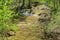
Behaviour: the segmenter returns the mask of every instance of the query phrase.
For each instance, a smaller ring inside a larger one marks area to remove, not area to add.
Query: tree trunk
[[[58,8],[58,0],[54,0],[53,3],[54,7],[53,5],[54,9],[56,15]]]
[[[28,0],[28,8],[31,8],[32,2],[32,0]]]
[[[22,10],[24,8],[24,4],[25,0],[22,0],[22,4],[23,3],[21,7]]]

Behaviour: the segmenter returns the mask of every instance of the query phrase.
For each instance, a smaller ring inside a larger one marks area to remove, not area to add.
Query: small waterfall
[[[22,13],[26,16],[32,15],[32,13],[30,12],[26,12],[28,11]]]

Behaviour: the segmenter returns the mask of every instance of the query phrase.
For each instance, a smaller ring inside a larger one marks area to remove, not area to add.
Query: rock
[[[38,17],[38,21],[43,24],[48,24],[51,19],[51,8],[43,4],[44,5],[39,5],[35,7],[32,7],[32,14]]]
[[[57,37],[58,40],[60,40],[60,34],[58,34]]]
[[[39,6],[33,7],[31,9],[33,14],[39,14],[45,12],[43,13],[50,12],[51,12],[51,8],[43,4],[41,5],[37,5]],[[47,10],[47,11],[46,12],[46,10]]]
[[[38,17],[31,15],[33,16],[27,16],[25,21],[28,22],[34,22],[38,21]]]
[[[7,35],[10,36],[14,36],[15,34],[15,32],[14,31],[11,31],[7,32]]]
[[[41,18],[45,19],[46,18],[47,19],[51,17],[51,8],[47,7],[49,6],[43,5],[39,5],[37,6],[32,8],[32,14],[36,14],[37,15]]]

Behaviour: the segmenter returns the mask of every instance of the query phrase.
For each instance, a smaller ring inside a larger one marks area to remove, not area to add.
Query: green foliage
[[[8,40],[14,40],[16,39],[8,38]]]
[[[0,34],[3,35],[9,30],[11,29],[16,31],[16,27],[17,28],[13,23],[12,25],[11,18],[12,16],[13,18],[14,11],[12,11],[8,8],[7,4],[9,4],[8,0],[3,1],[1,0],[0,1],[1,8],[0,11]],[[13,2],[14,1],[12,1],[12,2]],[[11,0],[10,0],[10,1],[11,1]]]
[[[9,28],[15,32],[18,30],[18,29],[15,24],[12,25],[11,23],[11,26]]]
[[[51,3],[50,1],[49,5],[51,8],[52,6],[54,11],[52,11],[52,20],[48,25],[46,28],[46,32],[49,33],[50,32],[54,32],[55,29],[56,31],[56,29],[59,25],[60,23],[58,21],[60,20],[59,16],[60,18],[60,15],[58,15],[60,12],[57,10],[60,10],[60,4],[59,6],[60,2],[59,4],[60,1],[58,0],[59,1],[55,0],[51,0]]]
[[[56,12],[58,13],[52,17],[54,18],[51,19],[53,19],[48,25],[46,28],[46,32],[49,33],[49,32],[53,32],[57,29],[55,28],[60,28],[59,25],[60,27],[59,19],[60,21],[60,13],[59,15],[60,12]]]

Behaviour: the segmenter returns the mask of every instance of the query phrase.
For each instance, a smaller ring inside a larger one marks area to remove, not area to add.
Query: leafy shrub
[[[59,30],[60,30],[60,25],[59,25],[60,24],[59,21],[60,19],[59,18],[60,16],[54,15],[53,20],[51,20],[51,22],[46,26],[46,28],[45,28],[45,38],[49,40],[51,38],[51,40],[53,39],[53,40],[57,40],[57,36],[58,36],[58,34],[57,33],[59,33]],[[60,34],[59,35],[60,35]],[[52,38],[51,37],[52,37]]]
[[[2,0],[0,1],[1,9],[0,9],[0,35],[4,35],[5,33],[8,32],[11,28],[12,30],[17,31],[15,30],[16,29],[16,26],[14,24],[12,24],[12,22],[11,22],[11,17],[13,17],[14,11],[11,11],[7,6],[8,3],[7,3],[7,1],[4,1],[4,2]],[[6,2],[4,3],[4,2]]]

